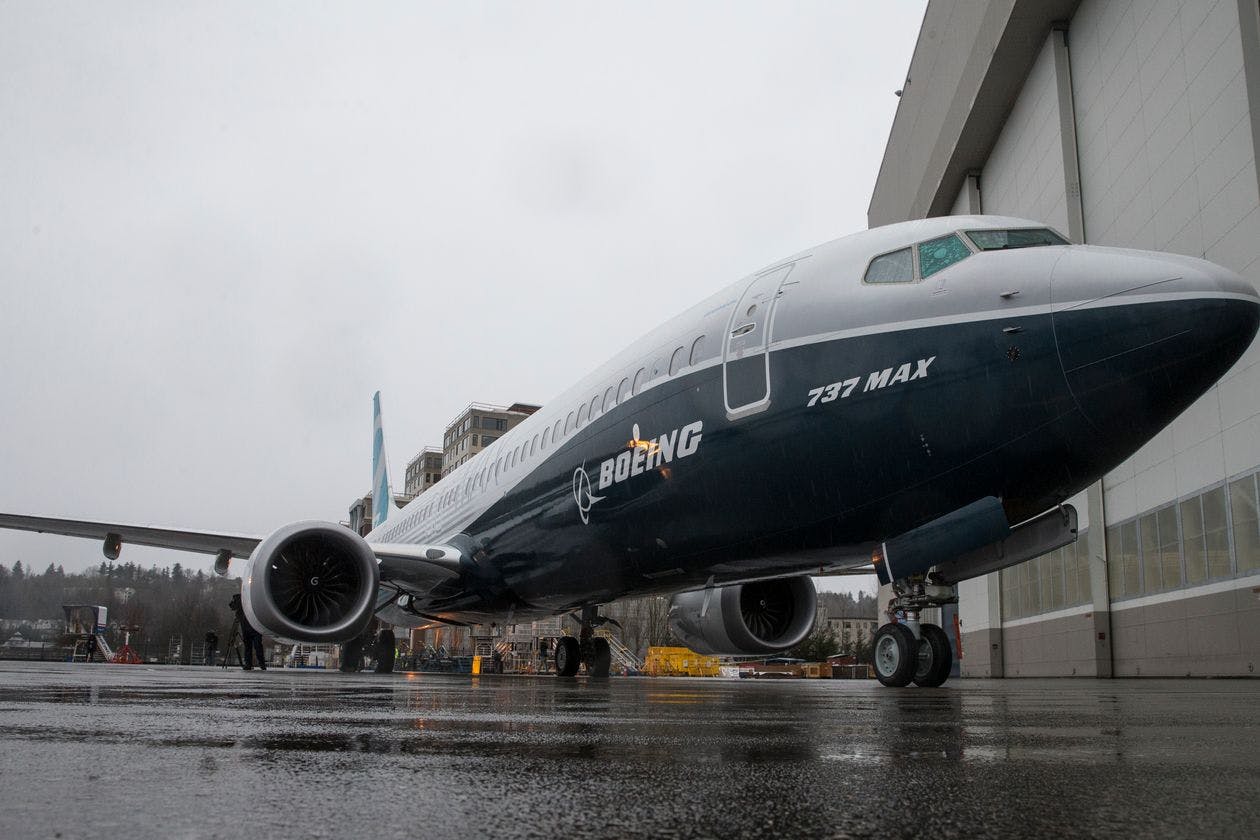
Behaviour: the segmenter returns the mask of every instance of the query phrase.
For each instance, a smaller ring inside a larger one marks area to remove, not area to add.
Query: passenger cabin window
[[[920,272],[921,277],[925,279],[942,270],[968,257],[972,253],[969,249],[956,234],[945,236],[918,244]]]
[[[670,377],[676,375],[683,365],[685,356],[685,348],[680,346],[674,351],[670,361],[669,372]]]
[[[983,230],[965,231],[966,235],[978,249],[984,251],[1071,244],[1052,230],[1043,228],[1037,229],[1027,228],[1025,229],[995,230]]]
[[[704,346],[705,336],[701,334],[693,343],[691,347],[689,359],[689,365],[695,366],[700,361]]]
[[[910,248],[905,248],[897,251],[879,256],[872,260],[865,275],[865,282],[869,284],[908,283],[914,281],[913,257]]]

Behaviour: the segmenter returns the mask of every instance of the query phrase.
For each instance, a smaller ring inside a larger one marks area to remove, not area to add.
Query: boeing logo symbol
[[[676,459],[686,458],[696,452],[702,439],[703,421],[696,421],[679,429],[674,429],[653,439],[642,439],[638,423],[633,424],[631,440],[627,444],[627,448],[614,457],[600,463],[598,485],[602,490],[646,472],[657,472],[668,480],[671,470],[666,466]],[[593,495],[592,481],[583,464],[574,471],[572,478],[572,493],[583,523],[589,525],[589,514],[593,505],[607,497]]]
[[[593,497],[590,479],[583,466],[576,468],[572,480],[572,492],[579,511],[583,524],[589,524],[589,513],[592,506],[605,497]]]

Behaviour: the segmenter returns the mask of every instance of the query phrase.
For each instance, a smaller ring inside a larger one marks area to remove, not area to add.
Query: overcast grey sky
[[[926,1],[832,2],[438,3],[0,3],[0,510],[262,534],[296,518],[345,519],[350,502],[370,488],[371,393],[381,388],[391,471],[399,488],[404,464],[470,401],[544,403],[636,337],[713,290],[794,251],[860,229]],[[0,562],[79,569],[102,560],[95,542],[0,532]],[[210,568],[210,558],[131,547],[123,560]]]

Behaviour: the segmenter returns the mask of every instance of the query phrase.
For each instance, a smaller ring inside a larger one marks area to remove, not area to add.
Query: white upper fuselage
[[[799,253],[726,286],[639,339],[449,474],[367,536],[369,543],[443,543],[449,541],[544,462],[556,456],[575,432],[614,404],[653,401],[653,389],[673,377],[721,364],[735,305],[752,280],[782,266],[792,266],[768,325],[768,352],[870,333],[1049,312],[1054,308],[1096,304],[1113,293],[1137,294],[1147,283],[1133,281],[1134,276],[1149,276],[1144,295],[1219,293],[1254,297],[1254,292],[1241,279],[1204,261],[1164,254],[1081,246],[978,252],[927,279],[911,284],[866,284],[862,279],[873,257],[961,230],[1047,227],[1033,220],[991,216],[946,216],[890,225],[843,237]],[[1057,262],[1071,252],[1073,274],[1057,278],[1058,290],[1052,299],[1050,279]],[[1123,274],[1112,270],[1117,259],[1125,264]]]

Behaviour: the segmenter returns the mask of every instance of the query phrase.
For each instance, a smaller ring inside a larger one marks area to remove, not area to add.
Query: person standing
[[[204,639],[205,643],[205,666],[214,667],[216,663],[218,639],[217,634],[213,629],[206,631]]]
[[[239,594],[233,596],[229,605],[235,613],[240,626],[244,647],[244,657],[243,670],[252,670],[254,657],[257,658],[260,669],[266,670],[266,665],[261,633],[250,624],[243,609],[243,605]]]
[[[383,624],[376,637],[375,650],[376,664],[375,673],[392,673],[394,669],[396,650],[396,640],[391,625]]]
[[[344,673],[354,673],[362,669],[362,664],[364,644],[362,636],[357,636],[342,644],[339,670]]]

